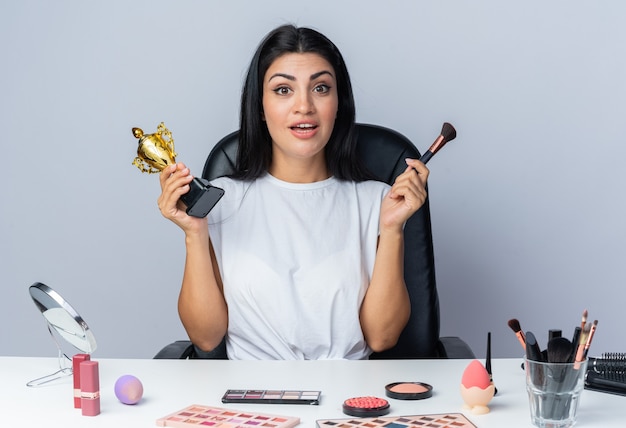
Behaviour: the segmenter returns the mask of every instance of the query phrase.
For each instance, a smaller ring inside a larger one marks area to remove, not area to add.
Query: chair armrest
[[[458,337],[440,337],[438,344],[438,351],[441,358],[456,359],[476,359],[475,355],[467,343]]]
[[[225,340],[223,339],[219,345],[210,351],[203,351],[195,346],[190,340],[180,340],[169,344],[162,349],[155,355],[154,359],[227,359]]]
[[[191,341],[185,340],[181,340],[174,342],[167,345],[158,352],[154,357],[154,359],[187,359],[192,355],[194,351],[194,347]]]
[[[194,352],[190,358],[197,359],[228,359],[226,351],[226,345],[225,338],[223,338],[219,345],[210,351],[204,351],[193,345]]]

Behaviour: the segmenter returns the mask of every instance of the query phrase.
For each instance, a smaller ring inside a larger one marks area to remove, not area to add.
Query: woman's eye
[[[274,92],[279,95],[286,95],[290,93],[290,89],[287,87],[279,87],[275,89],[274,88]]]
[[[314,92],[322,94],[329,92],[330,88],[329,86],[324,84],[319,84],[321,85],[317,85],[314,89]]]

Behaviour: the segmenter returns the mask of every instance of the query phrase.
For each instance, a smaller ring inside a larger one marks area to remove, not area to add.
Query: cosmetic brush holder
[[[587,361],[563,363],[549,363],[525,359],[526,385],[529,399],[531,422],[536,426],[542,428],[567,428],[573,426],[576,420],[576,415],[580,400],[580,396],[584,385]]]

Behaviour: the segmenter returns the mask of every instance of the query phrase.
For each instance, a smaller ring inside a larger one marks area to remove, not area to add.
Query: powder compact
[[[374,417],[386,415],[389,411],[389,404],[387,400],[381,398],[369,396],[362,397],[356,397],[345,400],[343,404],[343,411],[346,415],[357,417]]]
[[[428,384],[420,382],[397,382],[388,384],[385,388],[387,397],[404,400],[414,400],[425,399],[431,397],[433,387]]]

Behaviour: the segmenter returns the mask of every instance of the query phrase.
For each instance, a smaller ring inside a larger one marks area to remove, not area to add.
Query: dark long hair
[[[308,28],[299,28],[292,25],[284,25],[273,30],[263,39],[252,58],[242,92],[240,118],[239,146],[234,177],[245,180],[252,180],[260,177],[268,171],[272,160],[272,140],[265,122],[262,119],[263,81],[267,70],[279,56],[289,53],[315,53],[324,58],[334,69],[336,76],[338,99],[338,111],[332,134],[325,148],[326,163],[330,173],[337,178],[344,180],[361,181],[369,178],[356,155],[355,110],[354,99],[349,75],[343,58],[337,47],[323,34]]]

